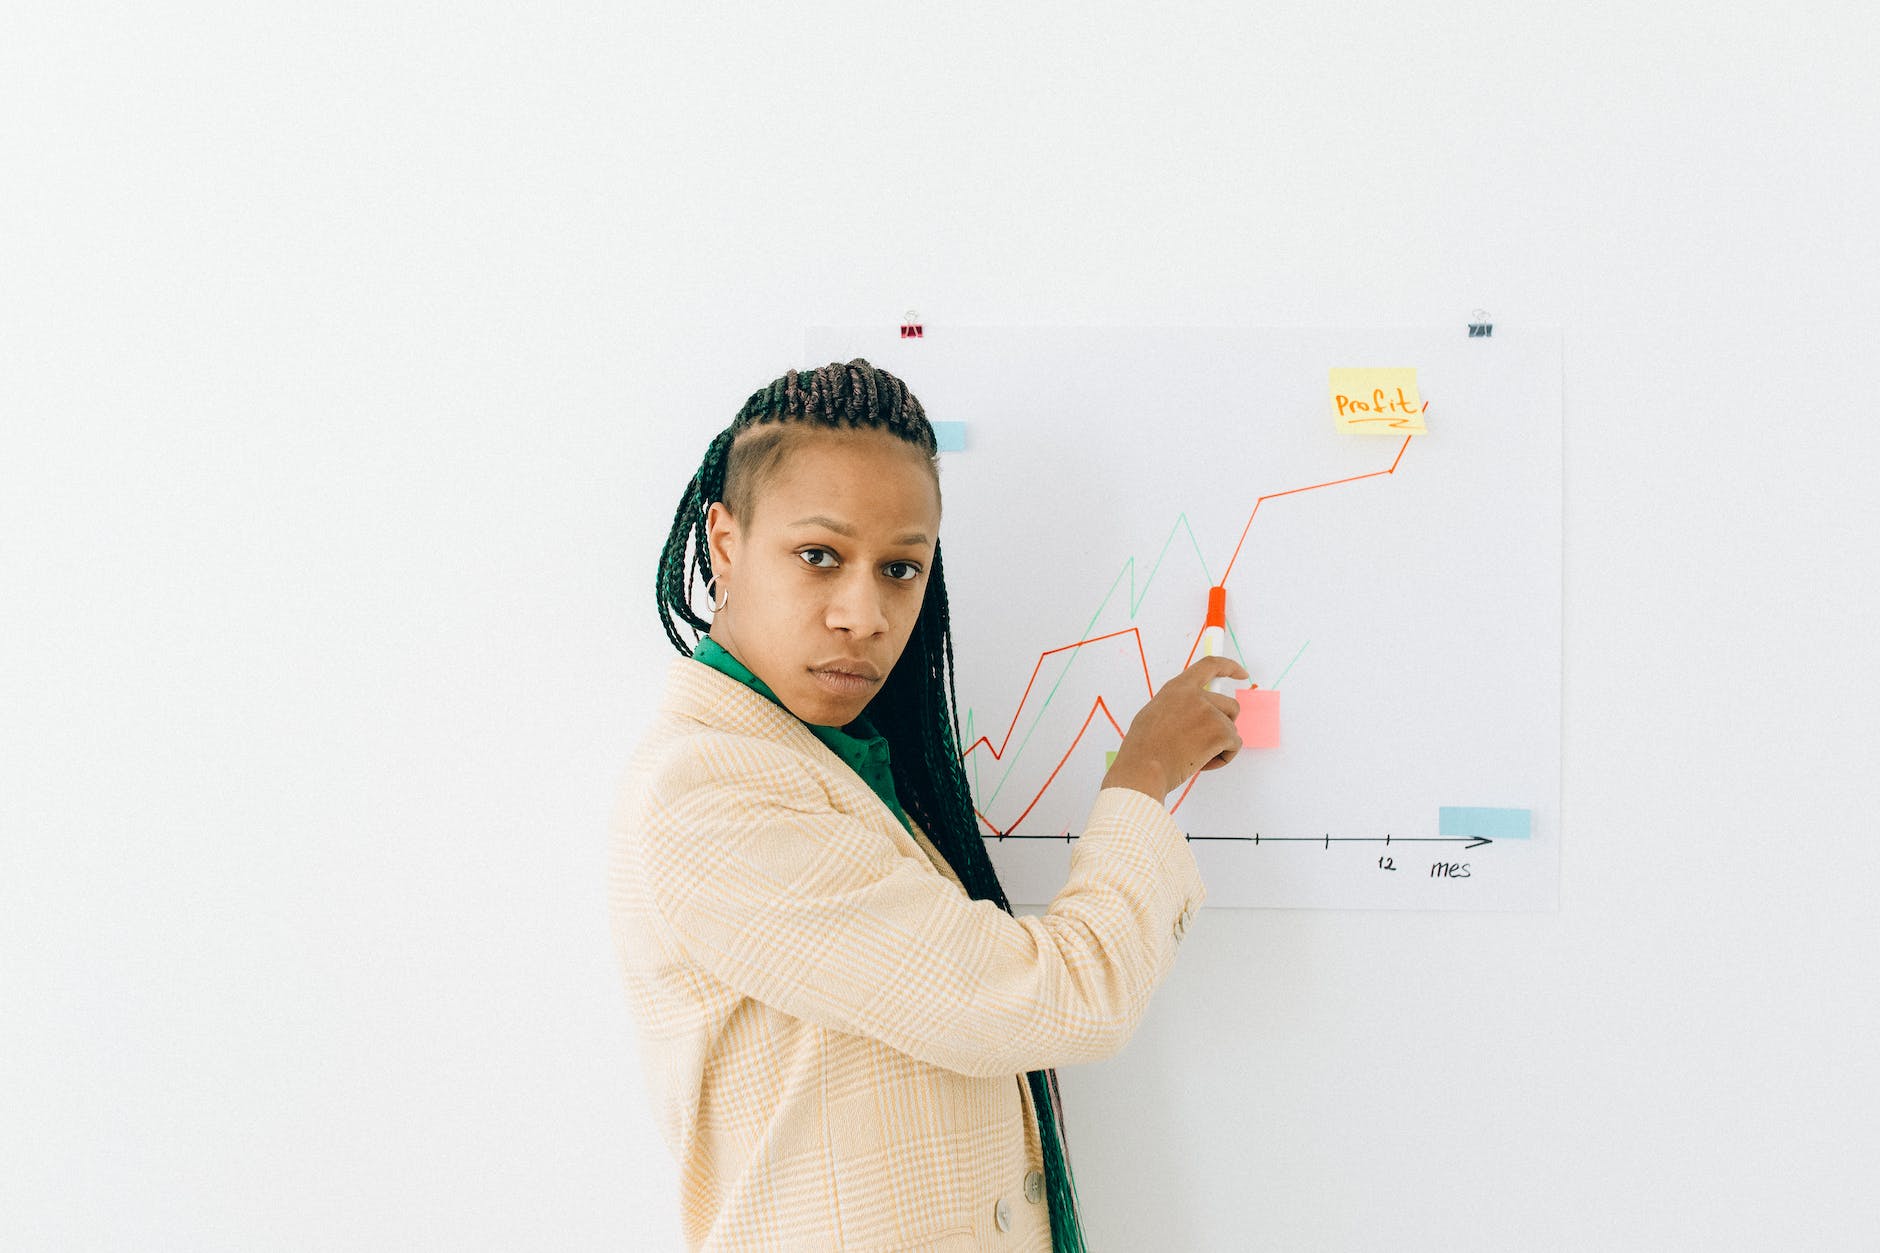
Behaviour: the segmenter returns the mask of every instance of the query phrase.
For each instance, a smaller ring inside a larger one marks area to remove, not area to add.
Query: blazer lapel
[[[822,765],[834,784],[832,791],[839,811],[857,818],[870,819],[905,852],[918,851],[964,893],[962,881],[910,814],[913,837],[855,772],[787,710],[731,676],[688,656],[672,658],[663,710],[724,730],[774,741]]]

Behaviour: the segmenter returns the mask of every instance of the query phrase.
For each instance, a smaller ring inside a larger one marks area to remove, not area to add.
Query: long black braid
[[[689,596],[694,579],[708,586],[712,573],[705,522],[711,504],[720,500],[740,520],[788,450],[788,436],[805,429],[880,429],[922,450],[938,483],[937,439],[921,405],[899,378],[859,358],[801,373],[793,369],[750,396],[729,425],[713,439],[677,507],[656,575],[656,601],[666,636],[681,654],[691,657],[694,645],[681,638],[676,621],[683,621],[701,638],[711,624],[692,609]],[[898,800],[956,872],[972,899],[992,901],[1012,913],[981,836],[961,755],[951,636],[940,543],[937,538],[921,610],[904,650],[865,712],[889,744],[890,767]],[[1084,1253],[1075,1187],[1064,1143],[1056,1071],[1047,1068],[1026,1074],[1038,1115],[1055,1251]]]

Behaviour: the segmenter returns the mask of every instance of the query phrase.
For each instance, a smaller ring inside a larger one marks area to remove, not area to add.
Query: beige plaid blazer
[[[918,826],[912,837],[868,786],[791,713],[730,676],[687,657],[673,657],[664,704],[627,765],[614,818],[608,883],[612,929],[640,1036],[646,1087],[679,1172],[682,1231],[689,1250],[999,1250],[1050,1253],[1051,1237],[1034,1108],[1024,1072],[1109,1058],[1131,1037],[1206,891],[1187,840],[1161,802],[1130,788],[1102,788],[1073,849],[1067,883],[1041,917],[1021,917],[971,898]]]

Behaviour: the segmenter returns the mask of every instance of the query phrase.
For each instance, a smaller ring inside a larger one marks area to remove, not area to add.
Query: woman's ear
[[[710,505],[706,520],[706,530],[711,568],[716,576],[728,576],[732,566],[737,527],[734,519],[722,501],[715,501]]]

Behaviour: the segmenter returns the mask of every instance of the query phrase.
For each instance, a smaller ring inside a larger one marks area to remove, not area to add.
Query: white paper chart
[[[904,379],[942,435],[943,551],[955,645],[964,759],[988,849],[1013,904],[1044,905],[1063,887],[1074,842],[1129,721],[1160,685],[1196,658],[1211,587],[1225,588],[1227,651],[1250,671],[1240,724],[1250,743],[1225,768],[1201,773],[1166,799],[1203,869],[1210,906],[1540,910],[1556,909],[1560,835],[1562,354],[1559,330],[1497,327],[1484,338],[1460,322],[1435,329],[1304,329],[942,326],[905,339],[896,326],[809,329],[802,368],[862,357]],[[1357,390],[1353,378],[1394,384]]]

